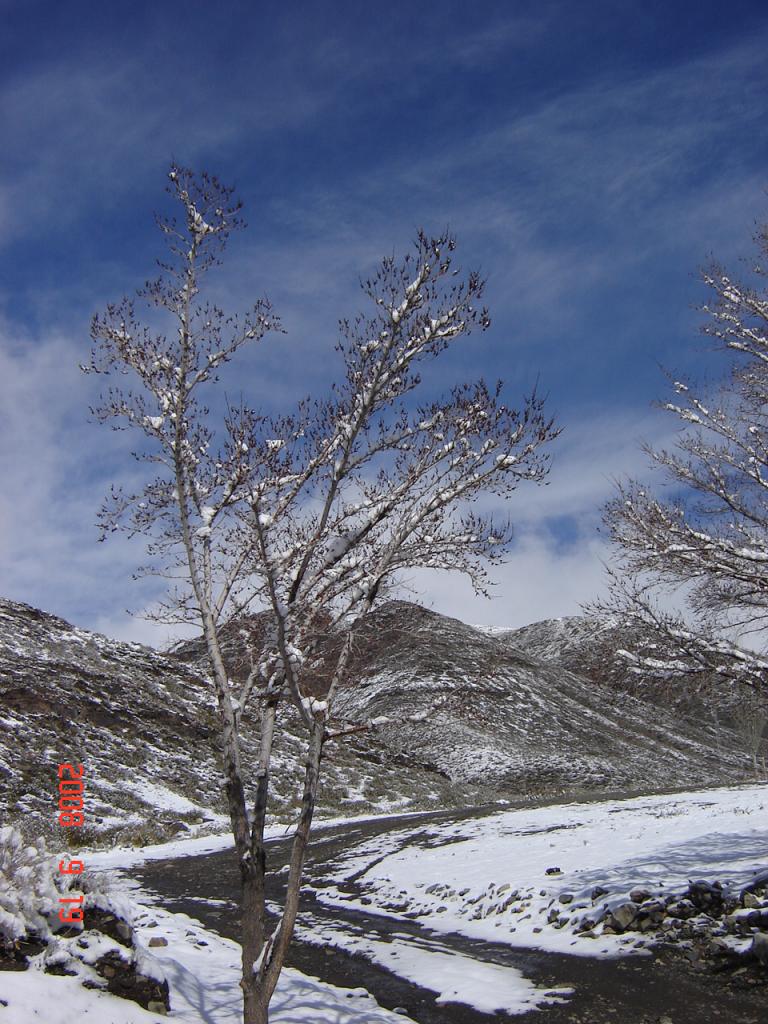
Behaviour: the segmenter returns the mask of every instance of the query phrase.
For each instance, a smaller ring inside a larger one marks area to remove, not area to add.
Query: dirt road
[[[540,1024],[760,1024],[766,1020],[766,988],[742,989],[671,954],[610,960],[565,955],[475,941],[460,935],[432,932],[422,921],[406,920],[325,905],[311,890],[303,896],[301,917],[302,937],[294,945],[288,963],[305,973],[344,987],[365,986],[385,1008],[402,1007],[418,1024],[479,1024],[535,1021]],[[391,943],[393,936],[417,949],[460,954],[482,961],[514,967],[541,987],[571,986],[576,991],[566,1002],[522,1015],[485,1014],[459,1003],[436,1005],[436,993],[403,979],[357,953],[344,952],[327,940],[320,946],[305,939],[319,928],[326,935],[337,933]],[[190,915],[224,936],[237,939],[238,872],[232,851],[151,863],[130,872],[145,888],[157,894],[164,907]],[[307,867],[308,884],[317,891],[332,882],[334,862],[362,840],[403,830],[403,842],[418,842],[418,829],[436,821],[436,815],[378,820],[326,828],[316,833]],[[269,899],[280,901],[284,876],[278,872],[287,861],[288,841],[276,840],[269,843]],[[488,811],[474,811],[464,815],[444,814],[438,820],[462,820]]]

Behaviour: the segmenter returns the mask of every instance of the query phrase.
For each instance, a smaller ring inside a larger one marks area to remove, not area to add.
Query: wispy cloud
[[[604,564],[612,554],[605,538],[598,533],[603,505],[615,494],[615,482],[630,475],[647,480],[651,470],[639,444],[642,439],[657,447],[672,443],[677,426],[663,416],[598,412],[577,422],[552,444],[553,466],[546,486],[522,485],[504,507],[487,500],[478,509],[512,519],[516,540],[504,564],[493,571],[491,599],[477,598],[468,582],[446,573],[417,572],[407,582],[410,591],[438,611],[478,624],[515,627],[544,618],[580,614],[581,606],[605,592]]]
[[[122,612],[126,604],[143,605],[152,595],[152,585],[130,587],[128,580],[142,554],[138,547],[119,539],[107,545],[97,543],[96,513],[108,485],[112,460],[119,459],[132,475],[127,447],[119,435],[113,435],[114,443],[108,444],[84,423],[92,390],[78,370],[79,347],[66,337],[55,335],[33,344],[5,325],[0,332],[0,379],[3,383],[3,402],[0,408],[0,477],[4,482],[0,495],[0,577],[3,581],[3,596],[30,602],[83,624],[94,624],[100,607]]]

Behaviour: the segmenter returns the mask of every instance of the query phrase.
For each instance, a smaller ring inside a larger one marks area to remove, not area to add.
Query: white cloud
[[[528,532],[520,541],[505,564],[494,573],[495,590],[492,599],[477,598],[467,580],[450,575],[424,572],[412,575],[410,582],[412,598],[437,611],[469,623],[514,628],[544,619],[581,614],[581,604],[598,596],[604,588],[603,563],[607,555],[607,548],[596,536],[580,538],[578,543],[565,552],[559,552],[548,537]]]
[[[407,580],[410,596],[435,610],[471,623],[515,627],[542,619],[580,614],[581,606],[604,593],[605,584],[603,564],[610,558],[610,548],[598,531],[602,506],[614,494],[614,480],[627,475],[648,478],[648,461],[638,445],[642,438],[657,447],[671,442],[676,429],[674,423],[664,415],[591,414],[585,409],[579,419],[553,445],[555,460],[549,486],[521,486],[507,506],[499,507],[486,499],[479,508],[511,516],[517,534],[507,561],[492,574],[494,587],[491,599],[476,596],[466,578],[446,573],[416,572]]]
[[[78,362],[85,354],[83,347],[65,336],[53,334],[34,341],[0,325],[0,479],[0,574],[3,596],[32,604],[86,626],[95,626],[103,609],[109,608],[114,619],[126,605],[145,605],[157,591],[150,581],[130,585],[130,575],[142,557],[140,545],[119,537],[99,545],[96,514],[111,480],[112,461],[121,458],[130,485],[133,472],[125,438],[88,423],[88,403],[94,399],[93,383],[79,372]]]
[[[86,346],[56,333],[33,342],[5,326],[0,331],[0,471],[4,484],[0,499],[0,572],[5,596],[25,601],[119,638],[163,645],[184,631],[132,618],[124,612],[126,606],[147,610],[161,593],[161,581],[131,582],[131,574],[144,557],[142,542],[117,535],[99,545],[95,526],[96,512],[110,481],[135,485],[140,470],[128,458],[130,438],[87,422],[87,408],[101,382],[83,376],[77,367]],[[599,510],[612,491],[611,478],[627,471],[642,475],[646,464],[637,442],[643,436],[658,444],[669,438],[670,422],[661,414],[642,417],[584,410],[554,445],[555,462],[549,487],[522,486],[508,508],[519,535],[509,561],[496,575],[498,598],[491,602],[478,601],[465,583],[420,573],[412,580],[416,595],[439,610],[472,621],[503,625],[521,624],[542,617],[577,613],[579,602],[593,598],[601,585],[603,545],[595,533]],[[569,520],[570,537],[565,544],[557,540],[557,519]]]

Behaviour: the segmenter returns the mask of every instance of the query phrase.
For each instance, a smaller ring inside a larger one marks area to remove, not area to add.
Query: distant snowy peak
[[[616,620],[607,618],[603,619],[592,616],[581,615],[562,617],[544,620],[524,626],[503,631],[505,638],[516,647],[543,661],[558,661],[568,660],[570,655],[578,653],[582,655],[587,646],[602,643],[614,634],[619,629]]]

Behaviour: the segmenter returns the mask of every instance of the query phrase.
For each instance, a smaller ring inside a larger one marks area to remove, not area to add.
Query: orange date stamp
[[[84,798],[85,788],[85,772],[83,764],[74,765],[69,762],[58,765],[58,823],[62,828],[83,827],[85,820]],[[80,893],[66,897],[62,896],[59,901],[62,905],[58,913],[60,921],[65,924],[82,923],[84,914],[83,908],[84,894]],[[85,869],[84,863],[81,859],[72,858],[59,861],[59,872],[63,875],[70,876],[82,874]]]

